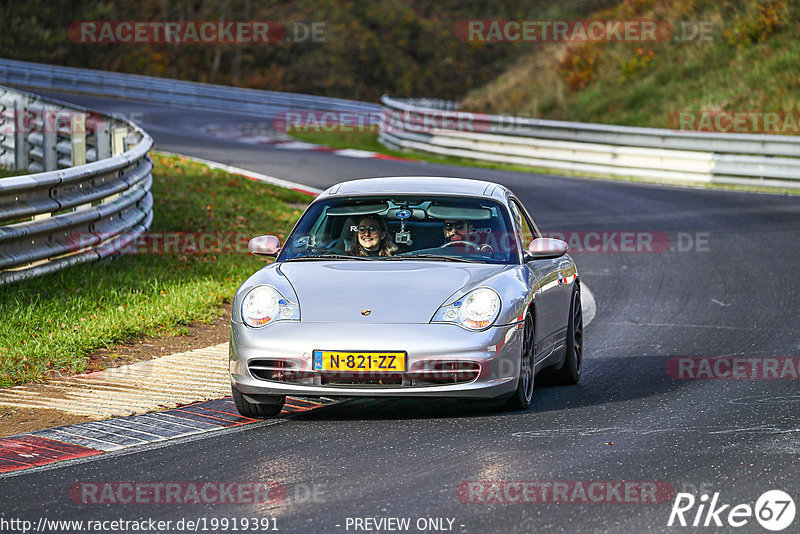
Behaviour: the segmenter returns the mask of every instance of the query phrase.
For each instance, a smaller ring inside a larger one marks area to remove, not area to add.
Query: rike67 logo
[[[793,523],[796,512],[795,504],[791,496],[782,490],[771,490],[762,494],[756,501],[754,507],[745,503],[733,505],[721,502],[719,492],[715,493],[711,496],[704,494],[697,498],[692,493],[678,493],[675,497],[667,526],[716,527],[736,528],[747,525],[754,517],[763,528],[772,531],[782,531]]]

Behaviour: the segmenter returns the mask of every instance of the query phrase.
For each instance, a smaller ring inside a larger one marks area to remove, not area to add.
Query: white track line
[[[309,186],[289,181],[233,166],[213,161],[177,153],[163,152],[158,151],[161,154],[184,158],[199,163],[203,164],[211,168],[222,170],[229,173],[241,175],[258,181],[310,194],[315,196],[322,192],[322,190]]]

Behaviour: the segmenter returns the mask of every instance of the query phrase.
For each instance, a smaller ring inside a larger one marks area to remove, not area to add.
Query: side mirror
[[[551,238],[537,238],[530,243],[527,249],[527,259],[551,259],[560,257],[566,254],[569,248],[568,244],[562,240]]]
[[[265,235],[263,236],[259,236],[252,239],[248,242],[248,249],[251,254],[262,256],[275,256],[280,251],[281,247],[279,239],[275,236],[271,235]]]

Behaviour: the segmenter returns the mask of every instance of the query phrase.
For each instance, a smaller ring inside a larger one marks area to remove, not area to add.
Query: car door
[[[566,258],[532,260],[525,263],[527,268],[532,271],[538,283],[535,293],[536,315],[537,361],[546,357],[556,348],[563,337],[560,333],[566,323],[566,315],[557,312],[563,307],[560,302],[564,300],[563,291],[564,284],[560,284],[560,269]],[[510,205],[516,231],[523,250],[526,250],[531,241],[542,236],[530,219],[521,203],[516,199],[512,197]]]

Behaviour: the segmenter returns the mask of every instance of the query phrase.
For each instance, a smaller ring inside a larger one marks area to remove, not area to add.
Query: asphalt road
[[[596,296],[599,312],[586,332],[586,361],[582,383],[573,387],[537,387],[533,411],[507,414],[445,401],[352,400],[284,420],[126,452],[1,478],[4,518],[92,519],[276,517],[280,532],[355,532],[353,518],[410,518],[413,533],[419,518],[450,518],[454,532],[653,532],[690,530],[667,525],[674,499],[656,503],[585,503],[574,493],[563,503],[463,503],[456,489],[466,481],[567,481],[629,481],[666,483],[674,492],[719,493],[719,504],[753,504],[762,493],[776,488],[788,492],[800,505],[800,381],[789,379],[673,379],[667,371],[680,357],[739,357],[767,359],[800,357],[800,282],[795,278],[800,260],[800,203],[796,197],[675,188],[397,161],[351,159],[323,153],[298,152],[220,141],[203,135],[204,124],[254,120],[250,117],[195,112],[83,97],[61,97],[102,109],[141,114],[138,119],[155,138],[158,148],[227,163],[320,188],[342,180],[379,175],[442,175],[493,180],[511,187],[525,203],[543,231],[632,232],[669,238],[669,248],[661,252],[573,252],[581,275]],[[69,499],[69,487],[78,482],[123,481],[252,481],[275,480],[285,486],[289,497],[278,505],[77,505]],[[752,517],[745,526],[691,529],[705,531],[767,532]],[[697,504],[685,516],[694,521]],[[785,532],[798,530],[799,518]]]

